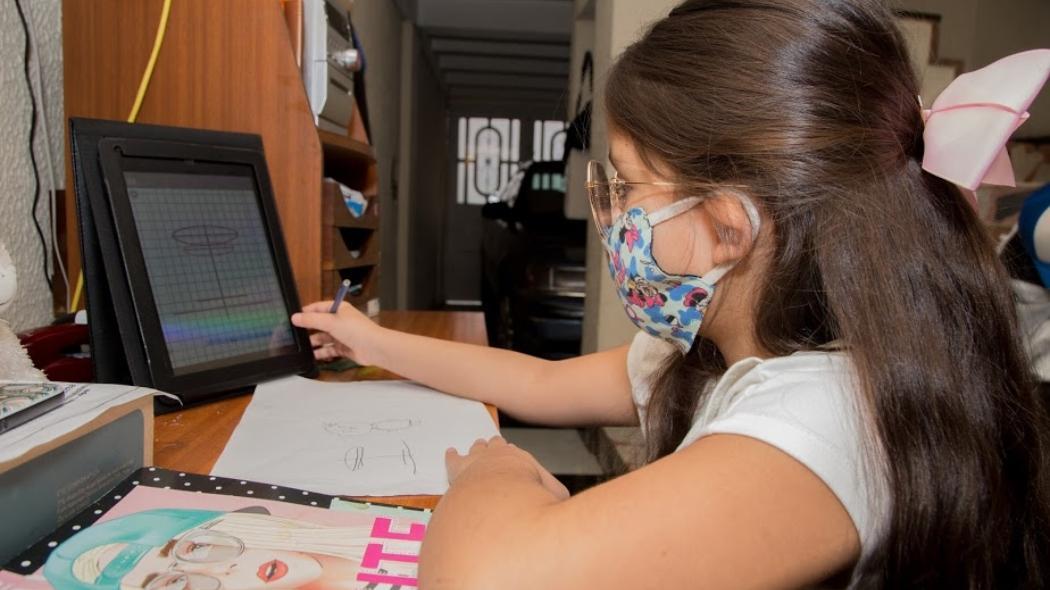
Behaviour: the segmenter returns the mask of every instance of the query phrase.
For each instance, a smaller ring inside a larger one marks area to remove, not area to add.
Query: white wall
[[[596,97],[592,129],[591,157],[604,161],[608,148],[607,132],[602,97],[605,75],[614,60],[629,45],[640,38],[651,23],[666,16],[680,0],[648,0],[642,3],[635,0],[595,0],[594,29],[594,44]],[[629,341],[637,331],[627,318],[606,267],[604,252],[592,223],[588,225],[587,272],[587,302],[585,307],[584,328],[582,348],[584,353],[616,347]]]
[[[938,54],[941,58],[962,60],[968,67],[972,67],[975,35],[978,29],[978,8],[983,0],[891,0],[891,4],[900,10],[941,15],[940,34]]]
[[[1015,52],[1038,48],[1050,48],[1050,0],[982,0],[978,8],[976,36],[977,41],[972,57],[973,61],[967,63],[967,69],[976,69]],[[1045,89],[1029,109],[1031,117],[1018,131],[1017,137],[1050,136],[1050,89]]]
[[[412,103],[413,136],[409,146],[414,150],[412,172],[411,208],[407,227],[401,228],[407,238],[402,245],[408,250],[407,267],[410,271],[404,286],[405,302],[404,307],[408,309],[431,309],[440,304],[439,297],[443,275],[443,255],[445,251],[445,231],[449,200],[448,187],[449,158],[454,154],[449,144],[448,113],[447,95],[434,68],[426,56],[422,40],[418,36],[415,43],[414,74],[412,90]]]
[[[380,298],[384,308],[396,307],[397,286],[398,208],[396,189],[397,162],[399,157],[401,124],[401,37],[402,15],[392,0],[355,0],[351,13],[355,30],[364,49],[367,63],[366,90],[370,114],[371,138],[377,158],[379,181],[381,259],[380,266]]]
[[[571,21],[572,7],[568,2],[544,0],[416,0],[418,25],[425,28],[478,31],[483,30],[495,30],[503,33],[514,32],[544,35],[552,34],[563,35],[567,33],[567,23]]]
[[[405,309],[407,305],[407,286],[409,278],[409,268],[408,233],[413,205],[413,192],[415,176],[413,172],[415,151],[412,147],[414,136],[414,105],[415,63],[418,41],[413,22],[403,21],[401,29],[401,64],[399,74],[401,79],[402,95],[399,100],[400,134],[399,147],[397,223],[399,232],[396,251],[396,271],[395,304],[398,309]]]
[[[428,309],[436,304],[441,278],[441,257],[444,250],[444,221],[447,209],[447,159],[448,155],[447,100],[439,79],[425,54],[423,42],[415,25],[404,20],[401,30],[401,65],[400,136],[398,181],[399,185],[396,307],[400,309]]]
[[[15,7],[13,1],[0,3],[0,138],[0,238],[12,253],[19,275],[19,293],[6,318],[16,330],[48,324],[52,318],[52,299],[44,277],[41,247],[31,219],[32,200],[32,178],[28,148],[30,124],[30,100],[23,73],[23,47],[24,37]],[[44,103],[42,107],[48,115],[51,156],[59,189],[64,185],[63,141],[64,133],[62,91],[61,0],[21,0],[29,21],[40,64]],[[47,163],[47,139],[43,131],[42,119],[38,119],[37,135],[34,150],[41,175],[41,201],[37,216],[49,239],[46,192],[51,183]],[[34,74],[31,79],[40,92]]]

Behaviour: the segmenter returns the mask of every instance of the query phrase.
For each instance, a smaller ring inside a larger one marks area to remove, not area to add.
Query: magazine
[[[418,555],[430,515],[429,510],[351,502],[330,496],[270,484],[168,471],[153,467],[140,469],[102,499],[9,562],[0,573],[0,589],[179,589],[296,589],[396,590],[416,587]]]

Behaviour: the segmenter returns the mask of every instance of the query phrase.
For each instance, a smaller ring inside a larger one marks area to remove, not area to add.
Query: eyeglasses
[[[203,529],[198,529],[183,536],[174,546],[171,553],[175,561],[169,571],[156,577],[150,581],[146,590],[219,590],[223,587],[221,581],[208,574],[184,571],[196,565],[214,566],[231,562],[243,554],[245,547],[243,542],[238,538],[222,532]]]
[[[620,179],[616,174],[610,180],[602,163],[591,160],[588,165],[586,186],[594,220],[601,236],[606,238],[612,225],[625,210],[627,187],[639,185],[650,186],[674,187],[679,185],[669,182],[631,182]]]

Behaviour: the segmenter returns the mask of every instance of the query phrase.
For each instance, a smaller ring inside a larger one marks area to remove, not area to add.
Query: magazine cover
[[[54,588],[83,590],[158,589],[299,589],[393,590],[415,588],[418,556],[430,511],[340,501],[330,496],[265,484],[146,468],[138,471],[104,498],[8,563],[0,574],[0,590]]]

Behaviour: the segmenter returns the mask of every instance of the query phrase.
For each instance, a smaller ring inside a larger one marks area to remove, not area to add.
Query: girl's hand
[[[567,489],[550,473],[540,465],[533,456],[512,444],[508,444],[502,437],[497,436],[487,441],[480,439],[474,443],[466,456],[461,456],[453,447],[446,450],[446,462],[450,486],[466,472],[477,473],[489,470],[494,473],[505,472],[509,470],[521,470],[535,476],[541,485],[559,500],[566,500],[570,495]]]
[[[328,361],[340,358],[348,358],[361,365],[365,366],[374,364],[375,353],[369,347],[374,341],[374,335],[383,329],[349,303],[342,303],[335,314],[329,313],[332,301],[314,303],[304,307],[303,311],[292,315],[291,320],[295,326],[317,331],[310,336],[316,359],[320,361]]]

